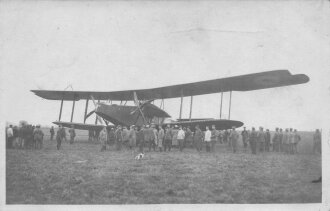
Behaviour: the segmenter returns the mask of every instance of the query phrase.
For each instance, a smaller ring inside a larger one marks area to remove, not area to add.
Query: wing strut
[[[221,96],[220,107],[220,120],[222,116],[222,108],[223,96],[223,92],[221,92]]]
[[[72,109],[71,116],[71,121],[70,122],[74,121],[73,120],[73,116],[75,107],[75,100],[76,102],[75,98],[76,98],[74,94]]]
[[[183,97],[183,92],[181,89],[181,97],[180,110],[179,119],[181,119],[182,115],[182,111]]]
[[[191,96],[190,104],[190,108],[189,121],[191,121],[192,109],[193,100],[193,96]]]
[[[86,117],[88,108],[89,99],[86,99],[85,111],[84,118],[84,124],[85,124],[87,116]]]
[[[62,97],[60,110],[59,117],[59,121],[61,121],[62,110],[63,106],[63,99]]]
[[[230,95],[229,108],[229,113],[228,120],[230,120],[231,108],[231,103],[232,95],[232,91],[230,91]]]

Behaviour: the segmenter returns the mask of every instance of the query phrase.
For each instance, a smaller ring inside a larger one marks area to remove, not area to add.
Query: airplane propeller
[[[145,124],[147,122],[143,112],[142,110],[144,106],[152,102],[153,101],[155,100],[153,99],[152,99],[145,101],[142,102],[138,100],[138,98],[136,92],[134,92],[134,103],[137,108],[130,113],[132,115],[136,113],[137,112],[139,112],[139,115],[137,116],[136,123],[141,115],[144,121]]]
[[[93,114],[95,113],[96,115],[96,117],[97,121],[101,124],[103,124],[103,120],[105,124],[108,125],[108,122],[98,115],[97,115],[95,111],[96,111],[96,108],[97,109],[99,105],[98,104],[95,100],[95,99],[92,95],[90,96],[92,100],[95,107],[95,108],[94,110],[90,112],[86,115],[86,119],[85,120]]]

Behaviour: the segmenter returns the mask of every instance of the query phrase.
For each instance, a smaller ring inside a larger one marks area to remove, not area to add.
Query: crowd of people
[[[44,134],[39,125],[34,126],[29,124],[23,124],[19,126],[19,127],[11,125],[10,124],[8,128],[6,128],[6,148],[25,149],[40,149],[44,146],[43,145]]]
[[[105,151],[108,144],[110,148],[113,144],[117,150],[121,150],[123,146],[132,149],[137,146],[142,154],[146,146],[149,151],[157,151],[161,152],[171,151],[173,145],[178,146],[179,151],[183,151],[187,147],[193,147],[200,153],[204,147],[206,152],[214,152],[215,150],[216,143],[224,144],[228,146],[229,149],[236,153],[238,149],[238,142],[241,135],[244,152],[247,152],[249,147],[252,154],[256,154],[262,152],[268,152],[272,151],[277,152],[282,152],[286,154],[294,154],[298,153],[298,145],[301,140],[301,136],[296,129],[286,129],[284,130],[276,127],[274,135],[270,133],[269,129],[264,130],[261,126],[257,132],[253,126],[250,132],[245,126],[240,133],[233,126],[231,130],[217,130],[214,124],[210,129],[207,125],[204,133],[197,124],[193,133],[190,127],[175,126],[167,125],[165,128],[153,124],[140,127],[133,126],[129,127],[119,125],[115,128],[112,127],[109,131],[106,126],[99,134],[99,137],[102,144],[101,151]],[[321,150],[321,132],[317,129],[313,136],[313,151],[316,152]]]
[[[241,137],[244,152],[251,151],[252,154],[257,154],[263,152],[282,152],[286,154],[294,154],[298,153],[297,146],[301,140],[301,136],[296,129],[286,129],[276,128],[272,135],[268,129],[264,130],[261,126],[258,131],[253,127],[247,131],[245,126],[242,131],[238,132],[234,126],[231,130],[217,130],[214,124],[211,128],[207,126],[204,133],[197,124],[193,132],[189,126],[185,127],[167,125],[165,128],[152,124],[139,127],[133,125],[129,127],[119,125],[115,127],[105,127],[100,131],[89,130],[89,141],[101,141],[101,151],[105,151],[108,148],[114,146],[116,150],[120,150],[124,147],[130,149],[139,148],[139,152],[144,153],[146,146],[149,151],[170,152],[173,146],[178,146],[178,150],[182,152],[187,147],[194,148],[199,152],[203,151],[204,147],[206,152],[214,152],[216,143],[227,145],[230,150],[235,154],[238,150],[238,142]],[[44,134],[39,125],[35,126],[24,124],[19,127],[10,125],[6,130],[7,148],[28,149],[28,148],[41,149],[43,145]],[[66,132],[65,128],[60,125],[56,133],[57,149],[60,151],[62,142],[67,140]],[[317,129],[313,136],[313,152],[321,152],[321,132]],[[76,134],[73,124],[69,131],[70,140],[69,143],[73,145]],[[50,141],[54,139],[55,132],[54,127],[50,127]]]

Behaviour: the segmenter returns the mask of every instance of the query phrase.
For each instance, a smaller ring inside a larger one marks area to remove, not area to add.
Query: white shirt
[[[13,129],[9,127],[7,130],[7,136],[9,137],[13,137]]]
[[[211,140],[211,131],[209,130],[208,129],[205,133],[205,138],[204,139],[206,142],[210,142]]]
[[[177,139],[184,139],[185,137],[185,133],[181,128],[178,132]]]

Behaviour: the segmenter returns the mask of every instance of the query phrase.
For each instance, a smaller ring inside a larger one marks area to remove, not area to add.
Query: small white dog
[[[143,155],[145,154],[142,153],[138,154],[135,158],[135,160],[139,160],[143,158],[145,156]]]

